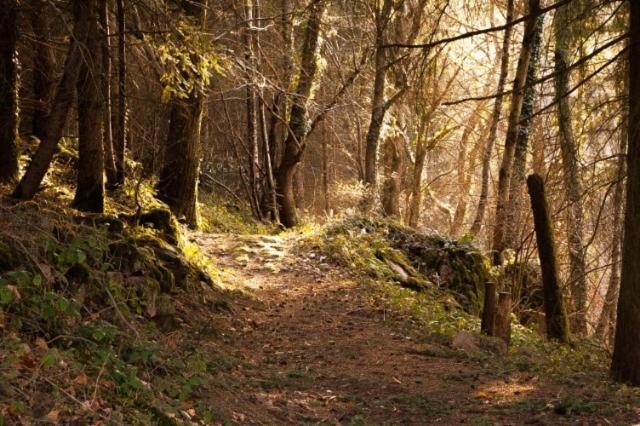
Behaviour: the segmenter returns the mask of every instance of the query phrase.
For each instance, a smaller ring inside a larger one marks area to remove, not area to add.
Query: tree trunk
[[[523,102],[518,136],[514,155],[513,174],[511,181],[509,194],[508,209],[511,213],[512,219],[507,228],[506,244],[516,250],[520,244],[520,236],[524,214],[524,194],[526,178],[526,170],[529,136],[531,131],[536,97],[536,88],[534,84],[537,78],[537,74],[544,20],[542,15],[537,20],[531,55],[526,78],[526,86]]]
[[[104,209],[104,160],[102,136],[102,121],[104,109],[102,99],[102,80],[101,76],[102,64],[101,34],[98,20],[100,15],[98,0],[83,0],[82,7],[87,10],[82,13],[89,20],[89,27],[84,58],[81,67],[77,88],[79,155],[76,193],[73,202],[73,207],[82,211],[98,213],[102,213]]]
[[[254,215],[261,220],[259,177],[260,167],[259,160],[260,156],[259,145],[258,120],[258,101],[255,83],[256,64],[255,49],[256,50],[254,29],[255,25],[254,18],[254,5],[252,0],[244,0],[244,14],[245,24],[243,36],[243,40],[245,45],[245,63],[247,79],[246,96],[247,136],[246,140],[249,154],[249,183],[251,190],[251,203]]]
[[[400,197],[402,189],[402,180],[401,176],[403,165],[403,154],[400,137],[396,136],[391,136],[386,139],[384,146],[384,154],[383,158],[384,172],[384,184],[382,190],[382,204],[384,216],[400,220]]]
[[[84,15],[87,11],[82,0],[74,0],[74,32],[67,56],[62,77],[57,89],[56,95],[48,119],[44,138],[42,139],[38,148],[25,173],[13,193],[14,198],[25,200],[33,198],[39,187],[48,169],[64,130],[69,111],[73,103],[76,85],[84,55],[84,46],[87,38],[90,17]]]
[[[476,211],[475,218],[469,232],[470,235],[475,236],[479,233],[483,224],[488,199],[489,187],[489,178],[491,170],[491,159],[497,135],[497,130],[502,109],[504,89],[508,74],[510,54],[510,42],[512,30],[511,25],[505,29],[502,49],[501,54],[501,65],[497,88],[497,95],[495,100],[489,134],[485,147],[482,160],[482,169],[481,192]],[[513,20],[514,6],[514,0],[507,0],[507,7],[506,22],[510,22]]]
[[[573,135],[571,107],[569,100],[569,86],[570,72],[568,68],[569,54],[572,43],[571,29],[572,21],[570,14],[570,5],[564,5],[557,10],[554,22],[554,31],[556,40],[555,57],[555,98],[558,105],[558,112],[559,140],[562,157],[564,184],[566,196],[569,206],[567,217],[567,233],[570,265],[569,284],[574,304],[575,316],[575,332],[582,335],[587,333],[586,311],[587,293],[586,264],[583,237],[584,218],[581,199],[582,193],[582,186],[579,175],[577,153],[577,146]]]
[[[305,140],[308,128],[307,106],[311,93],[312,86],[315,80],[318,68],[316,59],[319,43],[320,27],[326,4],[325,0],[313,0],[309,8],[310,12],[305,33],[301,56],[300,72],[295,91],[296,95],[291,106],[288,135],[285,141],[282,161],[276,173],[276,185],[278,191],[280,218],[284,227],[294,227],[298,221],[297,216],[293,180],[295,170],[300,161],[305,148]]]
[[[111,85],[111,51],[109,23],[109,0],[100,0],[100,20],[102,43],[101,41],[102,57],[102,68],[101,83],[103,106],[102,110],[103,140],[105,169],[107,176],[108,188],[115,188],[117,185],[117,172],[113,150],[112,113],[111,100],[112,102]]]
[[[499,176],[497,198],[492,247],[492,261],[494,265],[501,265],[503,252],[505,248],[505,232],[506,224],[510,219],[508,205],[513,163],[519,130],[521,113],[523,102],[526,77],[535,37],[536,21],[536,13],[539,9],[540,4],[539,0],[529,0],[529,17],[526,21],[521,51],[513,85],[513,93],[511,103],[508,128]],[[496,312],[495,308],[489,307],[490,312]]]
[[[567,343],[569,339],[569,326],[559,281],[553,232],[548,206],[545,195],[543,177],[533,174],[528,177],[527,182],[534,219],[539,258],[542,271],[544,305],[547,337]]]
[[[17,44],[18,34],[17,19],[18,5],[17,0],[0,0],[0,182],[14,182],[18,176],[18,146],[19,136],[18,129],[19,121],[18,88],[19,81],[18,70]]]
[[[411,181],[411,199],[409,204],[408,219],[408,225],[412,227],[416,227],[419,220],[422,203],[423,194],[422,189],[422,182],[427,153],[427,141],[424,133],[423,135],[425,126],[423,125],[417,141],[414,166]]]
[[[49,5],[48,1],[44,0],[40,0],[33,3],[29,15],[35,39],[35,54],[34,58],[33,85],[34,97],[36,101],[32,118],[32,134],[41,141],[45,136],[48,117],[55,92],[55,61],[54,52],[50,42],[51,28],[50,24]]]
[[[377,179],[377,155],[379,139],[380,134],[388,107],[385,97],[386,78],[388,67],[386,60],[388,49],[384,48],[385,42],[385,34],[386,24],[390,18],[390,14],[393,4],[392,0],[384,0],[382,10],[376,10],[375,68],[375,72],[373,88],[371,118],[365,141],[365,179],[364,183],[370,187],[370,193],[373,198],[376,191]]]
[[[183,219],[191,228],[196,229],[199,224],[197,206],[201,151],[201,127],[203,114],[204,96],[196,86],[186,99],[176,98],[172,99],[169,128],[165,148],[164,164],[161,170],[157,186],[159,198],[168,204],[171,210],[179,219]],[[188,15],[200,21],[204,30],[206,15],[206,0],[201,0],[197,2],[188,2],[183,5]]]
[[[117,48],[118,67],[117,76],[117,107],[115,111],[116,116],[112,123],[113,125],[113,153],[116,170],[116,177],[113,186],[117,187],[123,185],[125,181],[126,171],[125,154],[126,150],[127,118],[126,85],[127,68],[126,63],[125,13],[125,0],[117,0]]]
[[[624,190],[624,180],[626,173],[625,155],[627,150],[629,112],[625,105],[621,127],[619,157],[617,163],[616,178],[614,194],[612,201],[612,207],[613,211],[611,221],[613,229],[611,235],[612,240],[611,261],[611,269],[607,291],[596,329],[596,336],[609,344],[613,344],[613,335],[616,318],[616,307],[618,300],[620,281],[620,263],[623,226]],[[621,78],[623,82],[619,90],[620,99],[625,99],[629,94],[629,82],[627,77],[628,69],[628,59],[627,55]]]
[[[535,40],[537,18],[534,16],[540,5],[539,0],[529,0],[529,17],[526,22],[521,50],[513,86],[513,92],[510,109],[508,127],[502,160],[499,172],[496,212],[494,227],[492,247],[494,265],[502,265],[502,253],[506,246],[505,236],[506,224],[510,221],[512,212],[508,211],[508,205],[515,152],[521,125],[521,115],[524,98],[527,73]]]
[[[640,325],[640,265],[637,258],[640,251],[640,81],[637,77],[640,73],[640,3],[633,0],[630,4],[629,74],[628,117],[628,138],[626,200],[622,257],[622,268],[613,356],[611,371],[614,379],[621,382],[626,382],[636,386],[640,385],[640,340],[638,336]]]

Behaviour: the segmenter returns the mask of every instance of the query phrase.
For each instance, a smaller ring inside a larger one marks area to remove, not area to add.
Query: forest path
[[[296,237],[194,234],[191,239],[223,269],[223,276],[248,292],[250,297],[232,303],[229,329],[223,333],[224,348],[214,343],[222,366],[217,381],[203,397],[222,424],[339,424],[343,425],[388,424],[418,425],[433,424],[509,425],[530,424],[576,424],[577,418],[562,418],[547,407],[559,396],[555,390],[542,385],[543,379],[531,373],[496,373],[495,364],[446,352],[438,352],[408,315],[388,311],[367,285],[349,277],[349,272],[324,263],[318,255],[299,249]],[[578,424],[612,424],[598,421]]]

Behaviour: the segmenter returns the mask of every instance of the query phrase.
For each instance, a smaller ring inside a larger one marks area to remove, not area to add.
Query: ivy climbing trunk
[[[18,29],[17,24],[18,4],[16,0],[0,0],[0,182],[12,182],[16,180],[18,175],[18,142],[19,138],[18,129],[19,114],[18,97],[18,62],[17,51]]]
[[[32,199],[36,193],[49,167],[60,139],[61,139],[74,98],[77,82],[84,56],[85,45],[89,28],[90,17],[86,16],[87,8],[83,7],[83,0],[74,0],[73,4],[74,14],[74,30],[66,60],[62,77],[58,85],[54,101],[48,118],[44,136],[24,175],[13,192],[13,198],[25,200]]]
[[[307,108],[311,93],[312,86],[315,81],[318,68],[316,57],[319,46],[320,27],[326,6],[325,0],[313,0],[309,7],[309,14],[301,54],[300,70],[295,89],[295,96],[292,101],[287,136],[285,140],[282,160],[275,174],[278,199],[280,220],[285,227],[294,227],[298,221],[296,209],[294,186],[294,174],[297,167],[300,162],[306,146],[306,137],[308,130],[308,119]]]
[[[76,193],[72,204],[76,209],[87,212],[102,213],[104,209],[104,156],[102,136],[103,103],[102,82],[102,60],[101,37],[99,23],[99,7],[98,0],[83,0],[80,7],[87,9],[81,14],[87,17],[89,27],[86,42],[86,49],[81,66],[77,87],[78,125],[78,136],[79,154]]]
[[[559,8],[556,12],[554,23],[554,32],[556,41],[555,54],[555,99],[557,106],[558,137],[562,156],[564,186],[569,208],[567,212],[567,236],[570,262],[569,285],[572,296],[575,314],[575,332],[582,335],[587,334],[586,308],[587,300],[587,289],[586,264],[583,236],[584,230],[584,215],[582,205],[582,184],[579,176],[578,149],[575,139],[572,126],[572,115],[569,95],[570,71],[568,67],[570,50],[573,44],[571,27],[573,23],[572,10],[573,5],[569,4]]]

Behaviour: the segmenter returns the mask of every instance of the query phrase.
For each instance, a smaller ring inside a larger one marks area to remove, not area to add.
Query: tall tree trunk
[[[534,84],[537,78],[537,74],[544,20],[542,15],[537,20],[531,55],[527,72],[526,81],[527,88],[525,89],[518,136],[514,155],[513,174],[510,185],[508,210],[511,212],[512,218],[507,228],[506,244],[514,249],[518,249],[520,235],[524,216],[523,212],[525,203],[523,197],[525,190],[527,156],[529,137],[531,131],[536,97],[536,88]]]
[[[587,333],[586,311],[587,295],[586,263],[583,239],[584,216],[582,206],[582,185],[580,181],[577,153],[578,148],[573,134],[571,106],[569,99],[569,92],[570,72],[568,68],[570,49],[573,43],[571,33],[572,17],[570,12],[572,5],[564,5],[557,10],[554,22],[554,30],[556,42],[555,53],[555,98],[558,106],[557,110],[559,131],[559,141],[562,155],[564,185],[569,208],[567,212],[567,234],[570,264],[569,285],[573,299],[575,314],[575,332],[582,335]]]
[[[81,68],[77,86],[79,153],[77,184],[73,205],[78,210],[97,213],[102,213],[104,209],[104,157],[102,141],[102,124],[103,112],[101,71],[102,67],[102,60],[101,37],[99,23],[100,8],[97,0],[82,0],[82,7],[87,10],[82,13],[89,20],[89,27],[84,58]]]
[[[638,336],[640,325],[640,265],[637,258],[640,251],[640,79],[637,78],[640,73],[640,2],[632,1],[628,3],[630,7],[629,71],[628,122],[628,138],[626,200],[622,257],[622,270],[617,315],[615,339],[611,371],[614,379],[621,382],[627,382],[637,386],[640,385],[640,340]]]
[[[544,182],[541,176],[535,174],[528,177],[527,182],[533,212],[540,264],[542,269],[544,305],[547,337],[567,343],[569,339],[569,326],[559,281],[556,256],[556,251],[549,211],[544,189]]]
[[[172,98],[169,129],[166,141],[164,163],[161,170],[157,186],[159,198],[168,204],[172,212],[179,218],[184,219],[191,228],[197,228],[199,224],[197,207],[201,152],[201,128],[203,113],[204,97],[199,88],[195,87],[186,99]],[[205,26],[207,4],[206,0],[184,1],[183,6],[188,15],[193,17],[201,23],[203,31]]]
[[[497,135],[497,130],[500,119],[504,97],[503,93],[508,74],[510,54],[510,43],[512,31],[512,27],[510,26],[505,29],[500,61],[501,65],[497,87],[497,95],[495,100],[489,134],[485,147],[482,160],[481,192],[474,220],[470,229],[469,234],[473,236],[477,235],[481,230],[484,220],[488,198],[489,188],[489,178],[491,170],[491,159]],[[507,5],[506,22],[510,22],[513,20],[514,8],[514,0],[508,0]]]
[[[25,173],[13,193],[14,198],[26,200],[34,197],[48,169],[58,144],[62,136],[69,112],[74,100],[74,95],[79,74],[85,51],[85,45],[89,28],[90,17],[85,15],[87,11],[82,0],[74,0],[74,32],[67,56],[61,81],[58,85],[56,95],[47,122],[46,130],[38,148]]]
[[[383,0],[383,5],[381,10],[376,10],[375,25],[376,29],[375,48],[375,72],[373,88],[371,118],[365,141],[365,179],[364,183],[370,187],[371,194],[375,194],[377,182],[377,156],[380,132],[384,123],[385,116],[389,106],[385,98],[386,77],[388,69],[387,58],[387,54],[388,49],[384,47],[385,43],[385,32],[393,5],[393,1],[389,0]]]
[[[513,85],[513,90],[508,127],[503,155],[499,174],[496,211],[494,226],[492,246],[492,261],[494,265],[502,265],[502,253],[506,247],[505,242],[505,234],[506,224],[510,219],[510,213],[508,209],[508,204],[515,150],[518,138],[527,72],[530,60],[535,37],[536,23],[536,15],[540,5],[540,0],[529,0],[529,17],[526,21],[521,51]],[[491,312],[496,312],[495,307],[485,306]]]
[[[126,171],[125,155],[126,149],[127,121],[127,112],[126,89],[127,66],[126,61],[125,12],[125,0],[116,0],[117,34],[117,56],[118,60],[117,81],[117,107],[115,111],[116,116],[112,123],[113,127],[113,153],[116,170],[116,177],[113,186],[117,187],[123,185],[125,181]]]
[[[313,0],[309,7],[310,11],[302,47],[300,71],[295,90],[296,95],[293,101],[289,117],[289,130],[284,146],[283,158],[276,173],[276,185],[278,192],[280,216],[282,223],[285,227],[294,227],[297,223],[297,216],[294,189],[294,173],[300,161],[306,145],[305,140],[308,128],[307,104],[311,95],[311,91],[318,69],[316,58],[319,45],[320,28],[326,4],[325,0]]]
[[[102,62],[101,89],[103,104],[102,114],[103,140],[105,169],[107,176],[108,187],[113,188],[117,186],[117,172],[113,150],[112,113],[111,74],[112,67],[111,64],[111,49],[109,23],[109,0],[100,0],[100,24],[102,31],[101,35],[102,37],[101,47],[102,55]]]
[[[29,16],[34,34],[36,46],[35,46],[33,72],[33,89],[36,102],[33,113],[32,120],[32,134],[40,140],[44,139],[51,103],[55,94],[55,61],[54,52],[50,42],[51,29],[49,3],[47,0],[37,0],[29,10]]]
[[[423,196],[422,186],[422,182],[427,153],[428,153],[426,136],[423,134],[425,126],[421,126],[422,130],[418,136],[418,142],[417,140],[414,166],[411,181],[411,199],[409,203],[408,220],[408,225],[412,227],[416,227],[419,220]]]
[[[245,64],[247,77],[246,98],[247,128],[247,142],[249,154],[249,183],[251,190],[251,204],[255,216],[261,218],[260,200],[259,177],[260,167],[259,160],[260,156],[259,145],[258,120],[258,99],[256,91],[255,80],[256,65],[255,40],[254,28],[257,21],[254,21],[254,5],[252,0],[244,0],[244,16],[245,24],[243,36],[243,40],[245,45]]]
[[[16,0],[0,0],[0,182],[12,182],[16,180],[18,175],[18,145],[19,135],[18,131],[19,117],[18,94],[18,68],[17,45],[18,33],[17,20],[18,4]]]

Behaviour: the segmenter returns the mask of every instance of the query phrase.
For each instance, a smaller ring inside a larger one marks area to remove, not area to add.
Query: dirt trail
[[[211,386],[205,398],[221,423],[246,424],[393,424],[414,425],[437,424],[506,425],[519,424],[626,424],[606,421],[599,413],[593,412],[564,417],[554,412],[551,403],[562,396],[562,390],[545,385],[542,378],[530,373],[497,374],[491,364],[461,356],[436,353],[425,349],[426,338],[410,317],[386,311],[383,304],[372,296],[371,288],[349,277],[349,272],[327,265],[316,255],[298,251],[294,238],[258,236],[241,237],[197,234],[192,238],[224,271],[225,278],[245,287],[252,296],[233,308],[231,325],[224,337],[227,369],[219,373],[219,386]]]

